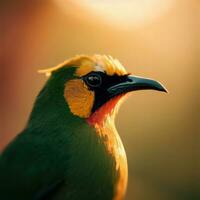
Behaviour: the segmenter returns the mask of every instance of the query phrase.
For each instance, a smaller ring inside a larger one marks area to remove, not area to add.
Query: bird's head
[[[88,123],[91,124],[101,123],[105,119],[107,115],[112,114],[115,109],[120,99],[128,93],[132,91],[150,89],[166,92],[166,89],[158,82],[150,79],[134,76],[127,72],[120,62],[110,56],[95,55],[93,56],[77,56],[55,67],[38,71],[44,73],[52,78],[52,79],[61,73],[64,81],[63,94],[65,100],[72,114],[77,116],[81,118],[85,118]],[[72,74],[69,76],[70,72]]]

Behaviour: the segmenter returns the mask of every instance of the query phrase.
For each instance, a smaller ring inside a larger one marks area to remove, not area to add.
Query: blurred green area
[[[0,65],[1,93],[0,150],[24,127],[36,96],[46,79],[43,75],[36,74],[38,69],[55,65],[76,54],[109,54],[119,59],[129,71],[137,75],[150,77],[160,81],[166,86],[170,93],[166,95],[151,91],[134,92],[121,108],[116,121],[116,125],[121,136],[126,150],[129,164],[129,182],[126,200],[200,200],[200,153],[199,149],[200,141],[200,88],[199,29],[200,6],[198,0],[175,0],[166,13],[157,16],[151,21],[138,25],[130,24],[125,28],[112,24],[84,7],[76,1],[57,1],[21,0],[15,1],[7,0],[0,0]]]

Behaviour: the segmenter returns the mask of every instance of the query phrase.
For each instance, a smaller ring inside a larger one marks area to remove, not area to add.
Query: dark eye
[[[85,80],[86,82],[89,86],[94,87],[99,87],[101,85],[102,81],[102,79],[100,75],[98,74],[91,74],[87,76],[86,75]]]

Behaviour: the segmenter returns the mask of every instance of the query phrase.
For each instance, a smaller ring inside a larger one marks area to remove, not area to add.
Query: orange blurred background
[[[0,150],[18,133],[22,130],[25,125],[36,96],[47,78],[36,73],[38,69],[56,65],[68,58],[77,54],[108,54],[120,60],[128,70],[136,75],[150,77],[160,81],[166,86],[170,93],[166,94],[150,91],[142,91],[133,93],[121,108],[116,121],[116,125],[124,144],[127,154],[129,165],[129,182],[126,200],[195,200],[200,199],[200,171],[198,166],[200,157],[199,147],[200,121],[200,82],[199,78],[200,70],[199,66],[200,62],[199,56],[200,4],[198,0],[132,0],[117,1],[111,0],[107,1],[99,0],[42,0],[0,0],[0,65],[1,93]]]

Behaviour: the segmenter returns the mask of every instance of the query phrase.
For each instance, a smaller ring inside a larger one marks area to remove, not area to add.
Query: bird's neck
[[[120,137],[115,127],[115,116],[121,101],[123,96],[117,96],[109,101],[101,107],[95,112],[87,119],[87,123],[91,126],[95,127],[96,132],[99,137],[104,141],[104,145],[105,145],[107,150],[112,157],[114,157],[116,164],[115,169],[119,175],[119,176],[115,190],[115,196],[114,200],[121,200],[123,197],[126,190],[128,174],[127,163],[126,154]]]
[[[113,122],[117,111],[118,111],[119,104],[121,100],[124,95],[120,95],[113,98],[107,102],[93,113],[92,113],[90,117],[86,120],[89,125],[93,126],[97,125],[104,126],[104,125],[107,120],[107,118],[112,118]]]
[[[94,187],[104,183],[106,188],[112,186],[115,192],[115,196],[114,200],[121,200],[125,193],[127,181],[127,165],[126,156],[122,142],[115,128],[114,121],[116,111],[121,99],[120,97],[116,97],[108,102],[87,119],[87,124],[84,118],[82,119],[72,114],[67,106],[62,91],[64,90],[55,91],[55,89],[53,94],[49,94],[49,91],[44,88],[39,95],[37,99],[30,117],[27,128],[30,130],[34,130],[34,134],[46,135],[48,138],[53,139],[54,143],[60,145],[60,140],[64,141],[63,145],[67,147],[70,146],[70,152],[68,149],[68,153],[72,152],[71,161],[73,168],[70,170],[78,170],[77,177],[78,181],[80,174],[83,175],[88,171],[88,176],[95,176],[95,184],[93,183]],[[59,153],[63,156],[63,151]],[[96,174],[95,170],[97,170],[99,174]],[[91,183],[88,179],[88,184],[92,184]],[[81,167],[79,167],[81,162]]]

